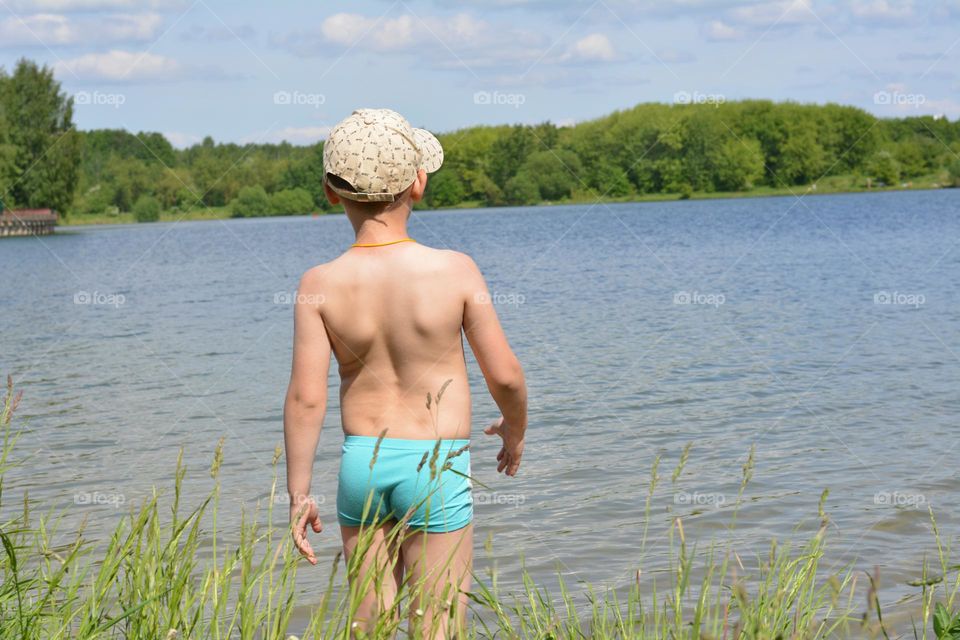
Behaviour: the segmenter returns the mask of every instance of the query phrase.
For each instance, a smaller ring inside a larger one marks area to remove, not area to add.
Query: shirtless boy
[[[453,469],[437,474],[448,454],[462,450],[471,436],[471,403],[462,338],[466,335],[493,399],[503,415],[484,432],[502,438],[497,471],[515,476],[521,461],[527,424],[527,395],[524,374],[502,330],[484,280],[474,261],[463,253],[426,247],[408,238],[407,223],[413,203],[423,199],[428,173],[438,170],[444,157],[439,141],[429,132],[414,128],[394,111],[365,109],[354,112],[332,130],[324,147],[325,192],[331,203],[342,202],[357,240],[335,260],[308,270],[301,279],[295,308],[292,371],[284,409],[284,431],[292,533],[298,549],[313,565],[318,561],[306,536],[308,525],[318,534],[322,529],[316,503],[309,497],[313,464],[327,402],[327,381],[331,352],[339,366],[341,419],[345,438],[340,466],[337,508],[344,551],[348,559],[357,547],[361,528],[377,523],[374,542],[360,562],[363,571],[376,571],[396,559],[396,570],[376,593],[366,593],[356,617],[361,626],[372,625],[379,615],[394,615],[394,598],[403,579],[425,585],[420,618],[411,620],[425,637],[445,638],[456,634],[443,619],[450,593],[460,593],[457,626],[462,625],[472,563],[472,506],[469,450],[448,459]],[[402,520],[406,528],[398,548],[389,548],[390,532]],[[432,453],[439,439],[442,448],[439,464],[422,464],[425,451]],[[448,380],[438,412],[436,395]],[[427,408],[428,392],[435,401]],[[432,486],[424,501],[423,488]],[[436,481],[431,485],[431,465]]]

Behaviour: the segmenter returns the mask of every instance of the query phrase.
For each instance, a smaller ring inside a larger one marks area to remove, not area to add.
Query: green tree
[[[160,219],[161,205],[157,199],[149,195],[142,195],[137,200],[133,208],[134,216],[137,222],[154,222]]]
[[[716,188],[723,191],[740,191],[750,189],[763,177],[765,168],[763,152],[759,141],[751,138],[736,139],[731,138],[719,146],[714,159]]]
[[[39,208],[51,207],[63,214],[69,213],[77,186],[82,148],[82,139],[73,126],[73,101],[61,89],[60,83],[55,80],[53,70],[22,58],[17,63],[12,75],[4,79],[0,99],[8,130],[8,143],[14,150],[10,195],[18,205]]]
[[[163,208],[171,208],[175,207],[188,208],[197,203],[200,194],[192,183],[192,177],[188,169],[184,167],[169,168],[168,166],[154,165],[150,169],[150,174],[149,178],[153,193],[160,201]]]
[[[960,159],[956,159],[949,167],[949,174],[952,187],[960,187]]]
[[[621,197],[636,193],[690,193],[717,190],[747,190],[761,183],[778,187],[807,183],[824,175],[872,176],[876,180],[895,185],[904,176],[939,175],[947,183],[960,146],[960,123],[932,116],[880,119],[856,107],[749,100],[712,105],[674,106],[649,102],[574,126],[558,128],[552,124],[474,127],[439,135],[445,151],[444,169],[432,176],[425,200],[429,206],[455,206],[472,201],[494,206],[603,195]],[[20,60],[13,77],[0,70],[0,193],[6,193],[6,206],[69,207],[85,212],[132,211],[142,195],[154,197],[163,209],[234,205],[234,215],[263,215],[333,209],[324,194],[323,145],[217,143],[211,138],[179,151],[160,133],[110,129],[78,133],[73,130],[71,106],[47,68]],[[303,192],[308,193],[313,204],[308,207]]]
[[[202,205],[210,207],[223,206],[228,202],[228,191],[225,178],[231,170],[231,161],[215,147],[212,139],[208,137],[199,145],[190,150],[185,158],[187,162]]]
[[[633,189],[627,173],[615,163],[607,159],[603,159],[596,163],[592,177],[587,180],[600,196],[619,197],[629,195]]]
[[[901,172],[900,164],[889,150],[880,150],[873,155],[868,163],[867,170],[869,175],[879,183],[889,186],[893,186],[899,183]]]
[[[529,128],[534,140],[535,148],[541,150],[554,148],[557,144],[559,140],[559,130],[554,124],[548,121]]]
[[[0,198],[5,199],[4,206],[12,209],[12,199],[8,194],[16,179],[15,163],[16,157],[16,148],[10,143],[10,130],[2,106],[2,98],[0,98]],[[0,69],[0,95],[2,95],[5,80]]]
[[[539,151],[530,155],[524,163],[520,172],[532,178],[537,186],[540,199],[551,200],[558,200],[570,196],[572,190],[581,186],[583,168],[580,160],[573,151],[563,149]]]
[[[729,134],[718,113],[718,108],[712,105],[695,105],[686,109],[688,113],[680,132],[682,142],[681,149],[685,182],[689,183],[695,191],[712,191],[715,183],[714,175],[715,171],[713,160],[716,154],[715,150],[722,147]]]
[[[9,192],[16,179],[16,150],[11,141],[11,127],[6,114],[6,101],[5,94],[8,89],[9,79],[4,70],[0,67],[0,200],[4,200],[3,205],[0,209],[0,214],[4,208],[12,208],[13,202]]]
[[[261,185],[243,187],[236,198],[230,202],[232,213],[234,217],[252,217],[265,216],[270,213],[270,199],[265,190]]]
[[[315,208],[313,198],[308,190],[299,188],[287,189],[276,192],[270,196],[270,212],[274,215],[295,215],[311,213]]]
[[[779,160],[776,170],[776,175],[779,180],[788,185],[808,184],[820,178],[827,167],[824,149],[817,141],[815,131],[798,123],[779,149]]]
[[[656,181],[657,185],[656,191],[670,193],[676,193],[693,192],[692,186],[687,179],[681,158],[668,158],[659,159],[655,165],[655,171],[657,175]]]
[[[478,175],[474,181],[476,192],[480,194],[480,198],[487,206],[498,206],[503,204],[505,200],[503,189],[484,173]]]
[[[863,168],[865,162],[876,150],[880,141],[880,129],[876,126],[878,121],[875,116],[857,107],[832,104],[815,107],[819,117],[818,138],[831,165],[830,173],[849,173]]]
[[[151,169],[144,161],[133,158],[124,158],[114,155],[107,161],[106,170],[107,180],[111,186],[113,194],[113,204],[123,211],[131,211],[140,196],[150,192],[152,184]]]
[[[521,125],[517,125],[507,130],[500,135],[493,144],[490,152],[489,175],[496,184],[505,185],[509,179],[513,177],[524,163],[528,155],[536,148],[537,142],[529,128]]]
[[[99,183],[83,191],[76,201],[75,209],[79,213],[86,213],[95,214],[104,213],[114,206],[115,192],[112,184],[108,183]]]
[[[300,188],[307,190],[311,194],[315,206],[327,211],[332,208],[326,198],[324,190],[324,174],[322,158],[322,143],[307,148],[303,154],[289,161],[280,177],[280,183],[285,189]]]
[[[895,146],[893,152],[894,157],[900,165],[900,170],[903,175],[908,178],[913,178],[921,176],[927,172],[929,168],[927,164],[927,150],[924,148],[923,137],[919,136],[913,136],[907,139],[899,141]]]
[[[509,204],[520,205],[528,205],[537,203],[541,198],[537,180],[530,174],[525,171],[521,171],[507,182],[504,190],[506,199]]]
[[[428,183],[426,198],[427,204],[432,207],[440,207],[453,206],[459,204],[463,201],[465,192],[463,183],[453,170],[444,168],[431,177]]]

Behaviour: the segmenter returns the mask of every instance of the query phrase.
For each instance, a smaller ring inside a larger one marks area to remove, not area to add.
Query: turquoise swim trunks
[[[343,443],[337,498],[338,519],[341,525],[357,527],[391,519],[401,521],[410,512],[407,527],[432,533],[457,531],[471,523],[473,512],[470,473],[469,439],[442,440],[434,457],[437,440],[416,440],[347,435]],[[372,469],[370,464],[379,439],[380,443]],[[364,513],[369,495],[371,500]]]

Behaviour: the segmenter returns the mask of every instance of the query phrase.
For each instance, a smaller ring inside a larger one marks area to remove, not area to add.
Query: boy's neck
[[[385,243],[408,238],[407,223],[408,214],[405,210],[389,211],[376,216],[360,216],[348,215],[355,231],[355,242],[367,244],[378,243]]]

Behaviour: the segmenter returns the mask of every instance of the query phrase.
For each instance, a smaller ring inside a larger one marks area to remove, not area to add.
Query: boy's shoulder
[[[446,249],[429,249],[437,256],[437,260],[441,268],[453,275],[456,280],[472,290],[478,282],[482,281],[483,277],[478,266],[472,257],[466,253],[454,250]]]
[[[438,266],[468,280],[482,276],[476,263],[470,255],[456,250],[435,248],[424,245],[419,245],[419,249],[429,256],[434,267]],[[300,290],[316,290],[322,288],[327,281],[330,275],[339,272],[338,263],[349,259],[348,254],[343,254],[330,261],[312,267],[303,273],[300,282]]]
[[[438,262],[449,268],[471,270],[477,269],[476,262],[467,254],[458,250],[431,247],[426,245],[421,244],[417,247],[426,254]]]
[[[450,249],[439,249],[426,247],[440,257],[440,259],[448,261],[450,266],[469,270],[473,270],[477,269],[475,261],[466,253]]]
[[[327,274],[336,260],[321,264],[310,268],[303,273],[299,281],[298,291],[305,292],[317,291],[323,287]]]

